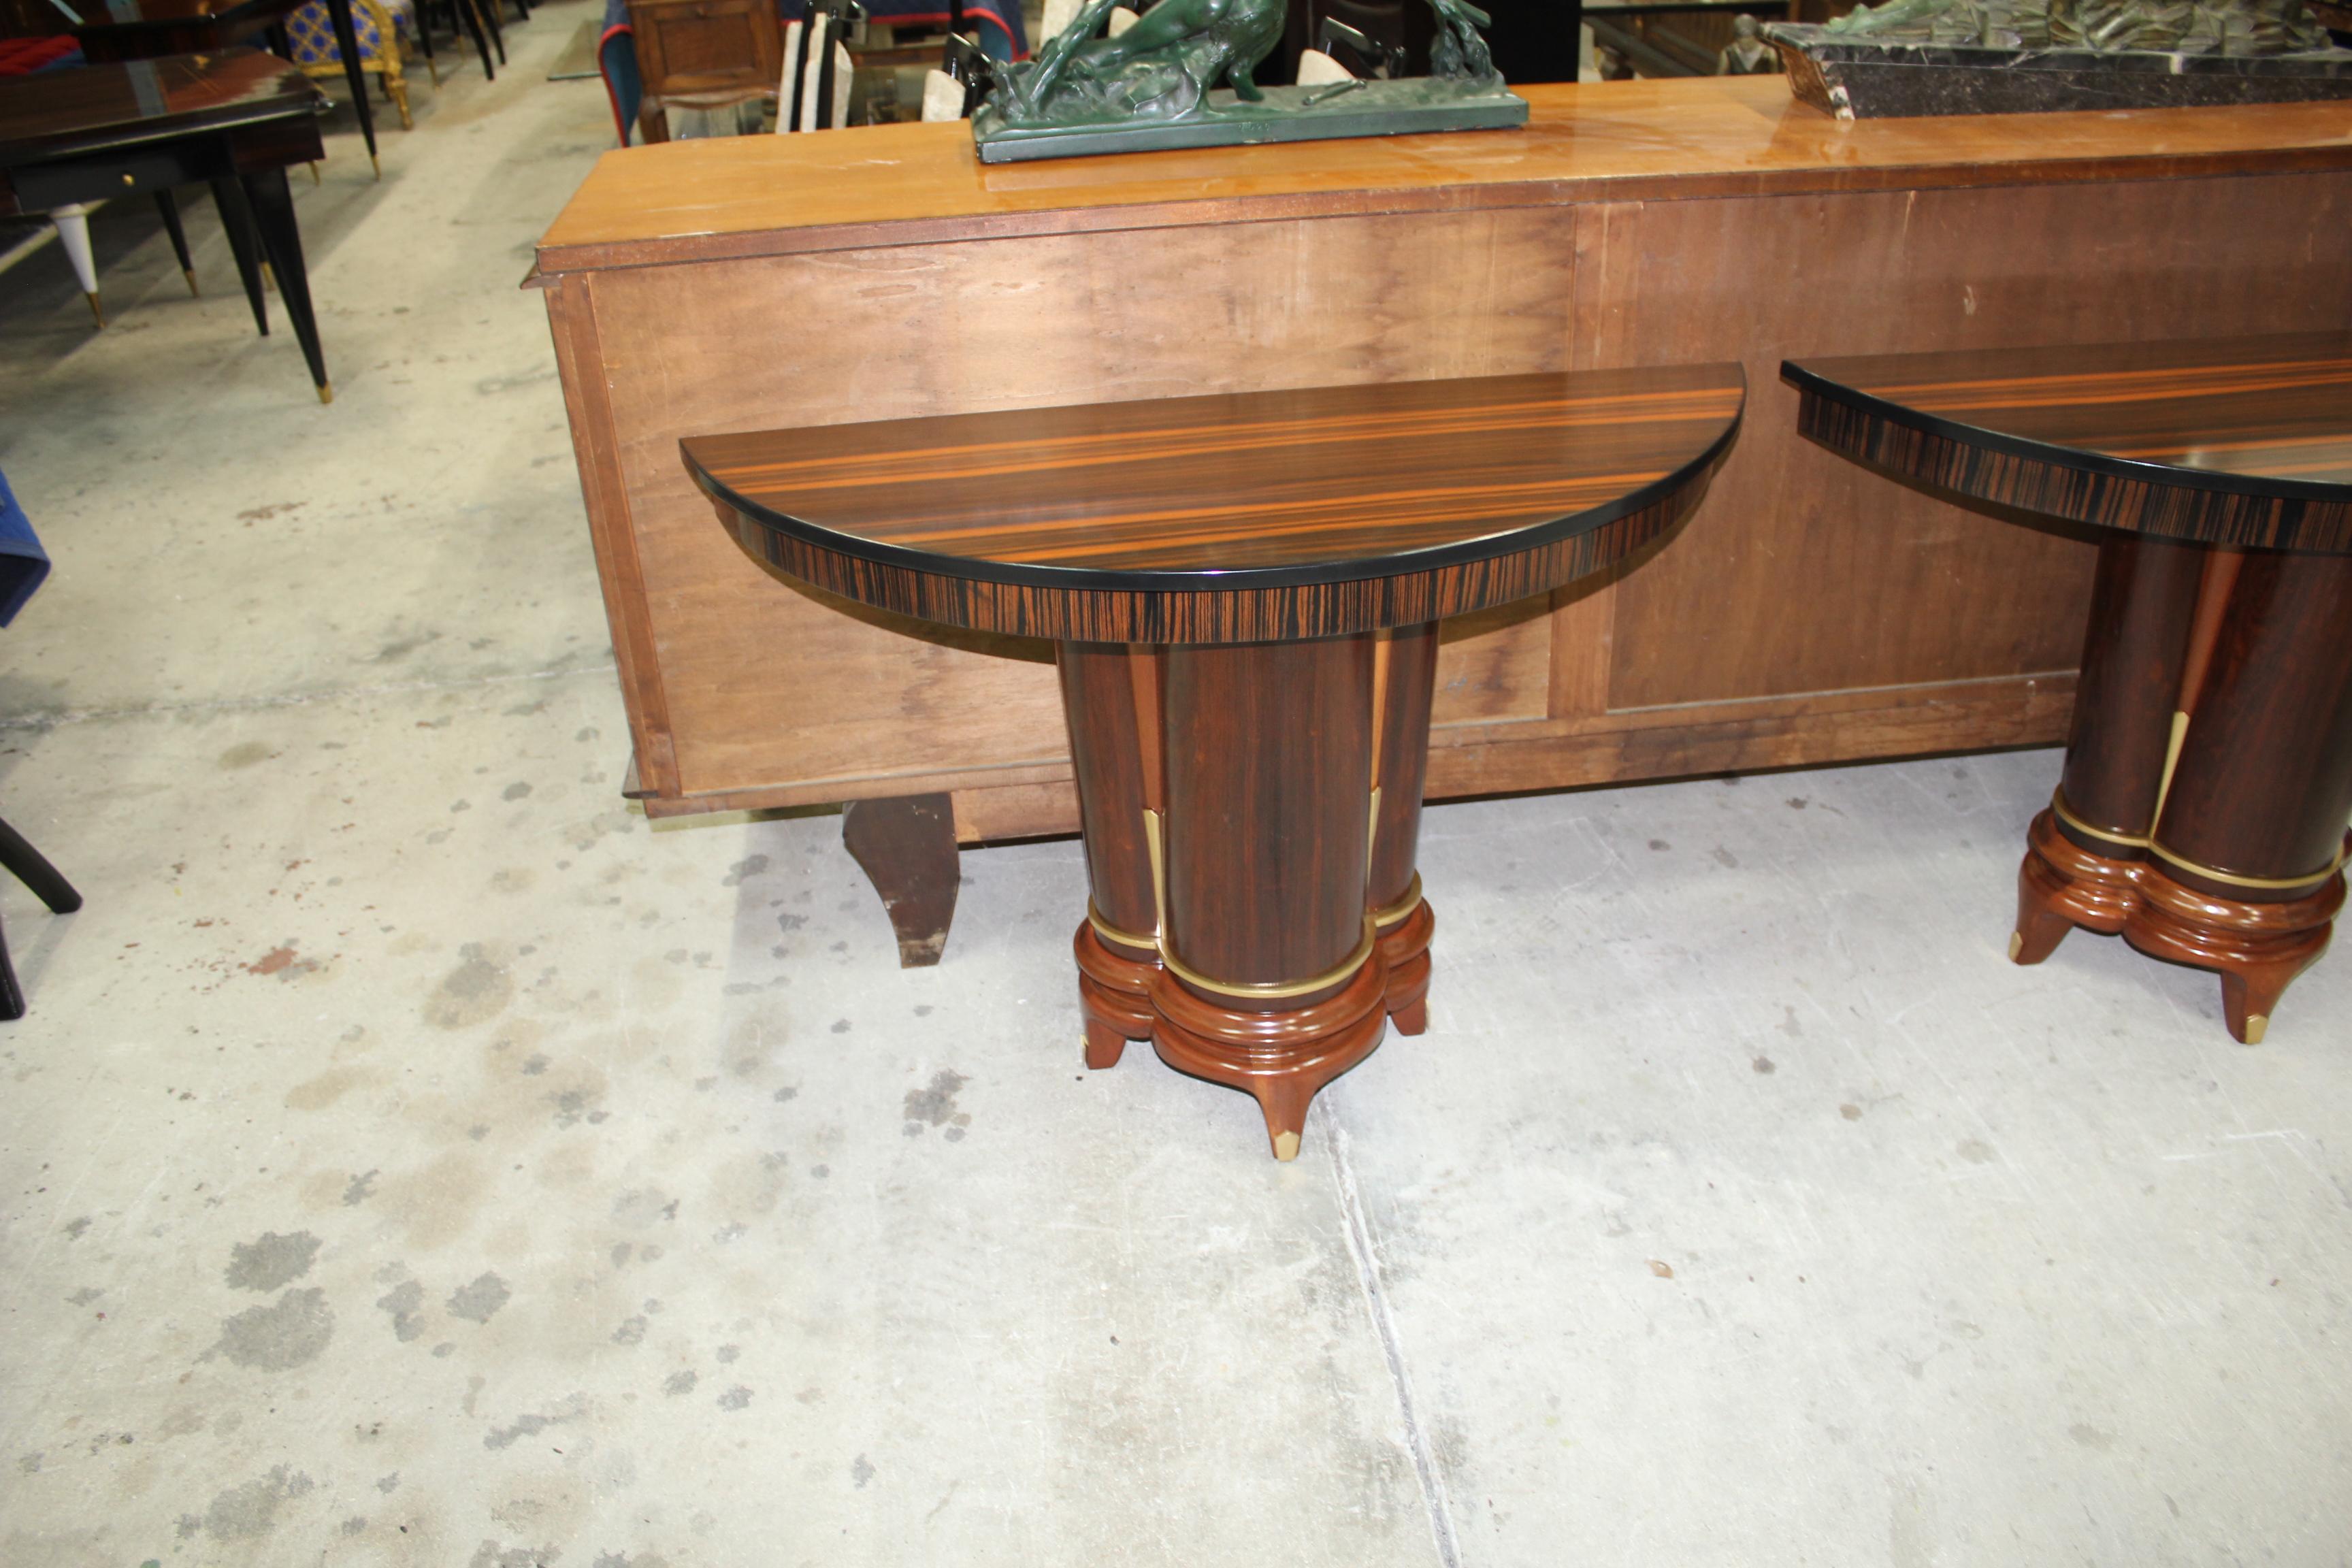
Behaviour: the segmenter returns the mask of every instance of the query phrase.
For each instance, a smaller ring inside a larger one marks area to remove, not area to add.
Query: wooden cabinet
[[[829,136],[698,142],[609,153],[541,243],[540,259],[647,812],[656,815],[950,793],[963,839],[1074,830],[1077,814],[1049,645],[925,626],[804,590],[781,590],[719,525],[677,458],[686,434],[1267,388],[1737,359],[1752,391],[1743,434],[1703,507],[1681,532],[1601,583],[1446,624],[1436,683],[1429,794],[1462,795],[2062,741],[2071,708],[2095,552],[2059,531],[1999,527],[1862,471],[1798,438],[1782,357],[2352,328],[2352,150],[2337,104],[1835,123],[1767,78],[1530,87],[1527,130],[980,166],[963,124],[877,126]]]

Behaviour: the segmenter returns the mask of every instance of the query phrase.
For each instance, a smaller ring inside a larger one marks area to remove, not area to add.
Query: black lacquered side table
[[[2292,336],[1789,362],[1782,375],[1800,391],[1803,435],[1899,480],[1955,498],[2096,527],[2102,539],[2077,701],[2060,785],[2030,829],[2011,954],[2021,964],[2042,962],[2074,926],[2116,934],[2151,955],[2219,972],[2231,1034],[2258,1043],[2287,984],[2324,952],[2343,900],[2352,795],[2352,334]]]

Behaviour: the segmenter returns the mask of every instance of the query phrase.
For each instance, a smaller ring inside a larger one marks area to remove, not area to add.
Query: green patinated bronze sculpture
[[[1115,0],[1089,0],[1071,25],[1042,47],[1034,61],[998,68],[994,84],[973,119],[974,142],[984,163],[1137,151],[1422,132],[1501,128],[1525,123],[1528,106],[1507,89],[1478,31],[1490,18],[1465,0],[1428,0],[1439,21],[1427,78],[1350,80],[1308,86],[1261,88],[1251,75],[1282,37],[1286,0],[1162,0],[1117,37],[1101,36]]]

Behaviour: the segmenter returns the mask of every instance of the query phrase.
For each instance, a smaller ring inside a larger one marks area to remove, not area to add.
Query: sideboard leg
[[[954,914],[960,882],[960,856],[954,827],[951,796],[942,792],[912,796],[854,801],[844,805],[842,839],[881,898],[897,936],[901,967],[912,969],[939,963]]]

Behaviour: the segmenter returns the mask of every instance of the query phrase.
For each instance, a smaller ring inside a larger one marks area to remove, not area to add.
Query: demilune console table
[[[1738,431],[1746,384],[1737,364],[1415,382],[1117,403],[685,438],[685,466],[746,550],[773,571],[858,604],[947,626],[1053,640],[1074,763],[1092,898],[1075,941],[1089,1068],[1115,1065],[1128,1039],[1149,1039],[1171,1066],[1255,1097],[1278,1159],[1296,1157],[1312,1095],[1373,1051],[1391,1017],[1406,1035],[1424,1027],[1433,920],[1415,864],[1441,618],[1508,604],[1597,573],[1662,540],[1696,506]]]
[[[2157,957],[2220,972],[2228,1028],[2241,1042],[2259,1042],[2285,986],[2324,952],[2343,900],[2352,802],[2352,333],[2300,335],[1803,361],[1782,368],[1801,395],[1799,429],[1820,445],[1932,493],[2095,527],[2101,540],[2075,710],[2060,786],[2030,827],[2011,957],[2039,963],[2074,926],[2115,934]]]

